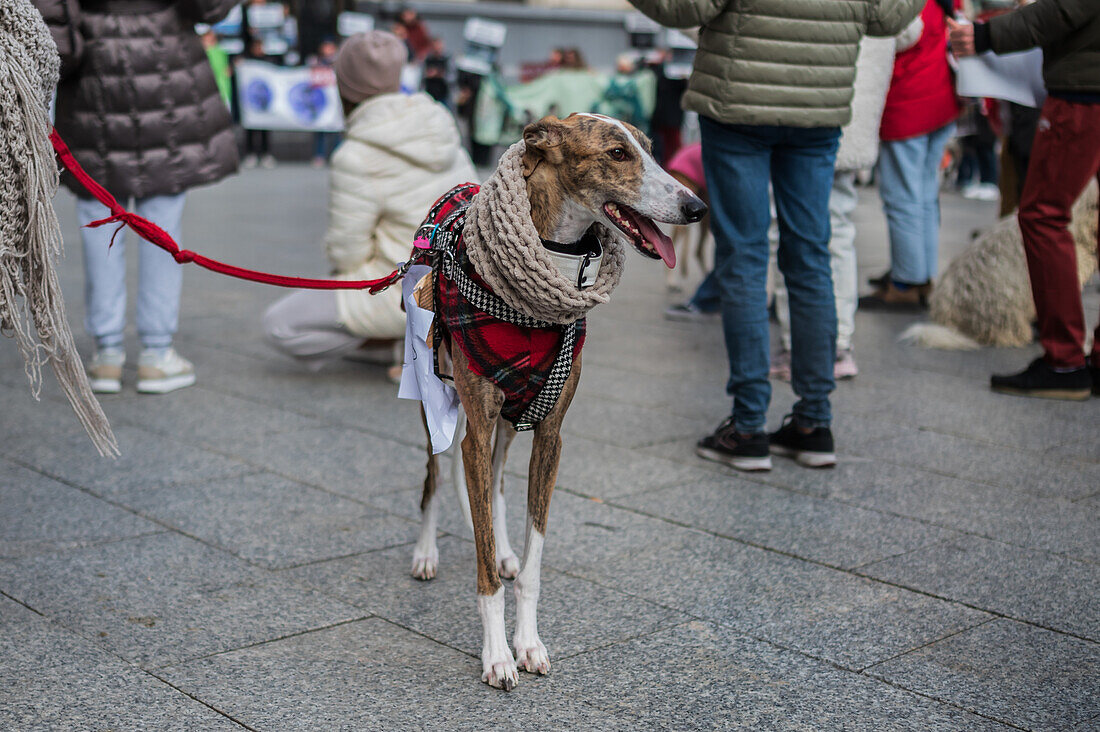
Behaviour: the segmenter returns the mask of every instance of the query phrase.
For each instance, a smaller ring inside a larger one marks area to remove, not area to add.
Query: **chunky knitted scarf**
[[[596,282],[583,290],[564,276],[547,252],[532,221],[525,179],[522,174],[522,156],[526,145],[521,141],[511,146],[503,155],[494,173],[481,187],[466,216],[463,238],[472,265],[488,286],[510,306],[529,316],[549,322],[567,324],[576,321],[598,304],[606,303],[621,277],[625,258],[623,242],[604,227],[597,225],[605,253]]]
[[[47,110],[60,73],[57,49],[40,14],[28,0],[3,0],[0,4],[0,332],[14,339],[24,359],[25,369],[36,399],[41,389],[42,366],[49,363],[78,418],[102,455],[118,455],[117,443],[106,418],[91,390],[68,325],[54,263],[61,251],[61,231],[51,203],[60,179],[49,139],[50,125]]]

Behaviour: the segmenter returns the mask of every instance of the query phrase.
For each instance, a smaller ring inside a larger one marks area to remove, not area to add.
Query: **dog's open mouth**
[[[668,268],[674,268],[676,263],[675,250],[671,239],[658,228],[652,220],[624,204],[608,202],[603,205],[604,212],[608,218],[618,229],[624,233],[638,252],[650,258],[663,260]]]

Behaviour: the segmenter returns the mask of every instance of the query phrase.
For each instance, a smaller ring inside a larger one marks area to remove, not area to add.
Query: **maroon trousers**
[[[1093,177],[1100,179],[1100,104],[1073,103],[1049,96],[1044,104],[1035,137],[1018,215],[1037,314],[1040,339],[1048,363],[1057,368],[1074,368],[1084,364],[1085,324],[1074,241],[1069,230],[1072,206]],[[1092,352],[1092,364],[1100,366],[1100,328],[1098,324]]]

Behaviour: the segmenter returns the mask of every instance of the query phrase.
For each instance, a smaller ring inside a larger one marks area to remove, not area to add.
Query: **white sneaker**
[[[137,391],[141,393],[166,393],[195,384],[196,378],[193,364],[179,355],[172,347],[162,349],[144,349],[139,357]]]
[[[90,386],[93,392],[113,394],[121,392],[121,383],[122,369],[126,359],[124,350],[120,348],[105,348],[96,351],[86,368]]]
[[[258,157],[253,154],[248,154],[242,159],[241,167],[245,169],[253,169],[257,166],[258,162]]]
[[[975,199],[982,201],[995,202],[1000,199],[1000,191],[998,185],[991,183],[981,183],[976,192]]]
[[[265,169],[274,169],[277,165],[277,160],[272,154],[268,154],[263,156],[260,160],[260,165]]]

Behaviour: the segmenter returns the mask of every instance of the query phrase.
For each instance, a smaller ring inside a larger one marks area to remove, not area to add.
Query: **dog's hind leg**
[[[518,682],[518,671],[507,640],[504,612],[505,606],[504,590],[497,569],[495,554],[492,507],[493,478],[492,473],[492,442],[497,420],[504,401],[503,392],[488,380],[473,373],[460,349],[453,352],[455,385],[467,416],[467,428],[461,447],[472,519],[477,560],[477,605],[483,628],[482,663],[482,680],[492,686],[510,691]]]
[[[580,376],[580,360],[578,356],[553,410],[535,427],[528,480],[527,526],[522,568],[514,584],[514,590],[517,601],[516,626],[513,641],[517,662],[520,668],[532,673],[547,674],[550,669],[549,655],[539,636],[537,628],[537,607],[540,591],[542,549],[547,528],[549,504],[556,481],[561,452],[560,426],[574,394]]]
[[[438,478],[438,461],[432,449],[430,434],[427,440],[427,474],[425,478],[420,506],[421,512],[421,525],[419,537],[413,553],[412,576],[421,580],[429,580],[435,577],[438,564],[438,551],[436,538],[438,510],[438,497],[436,493]],[[423,407],[421,407],[421,417],[427,434],[428,429]]]
[[[506,420],[498,418],[492,456],[493,486],[492,508],[497,567],[500,577],[513,580],[519,572],[519,562],[509,542],[506,515],[506,505],[504,493],[504,469],[508,450],[515,433]]]

